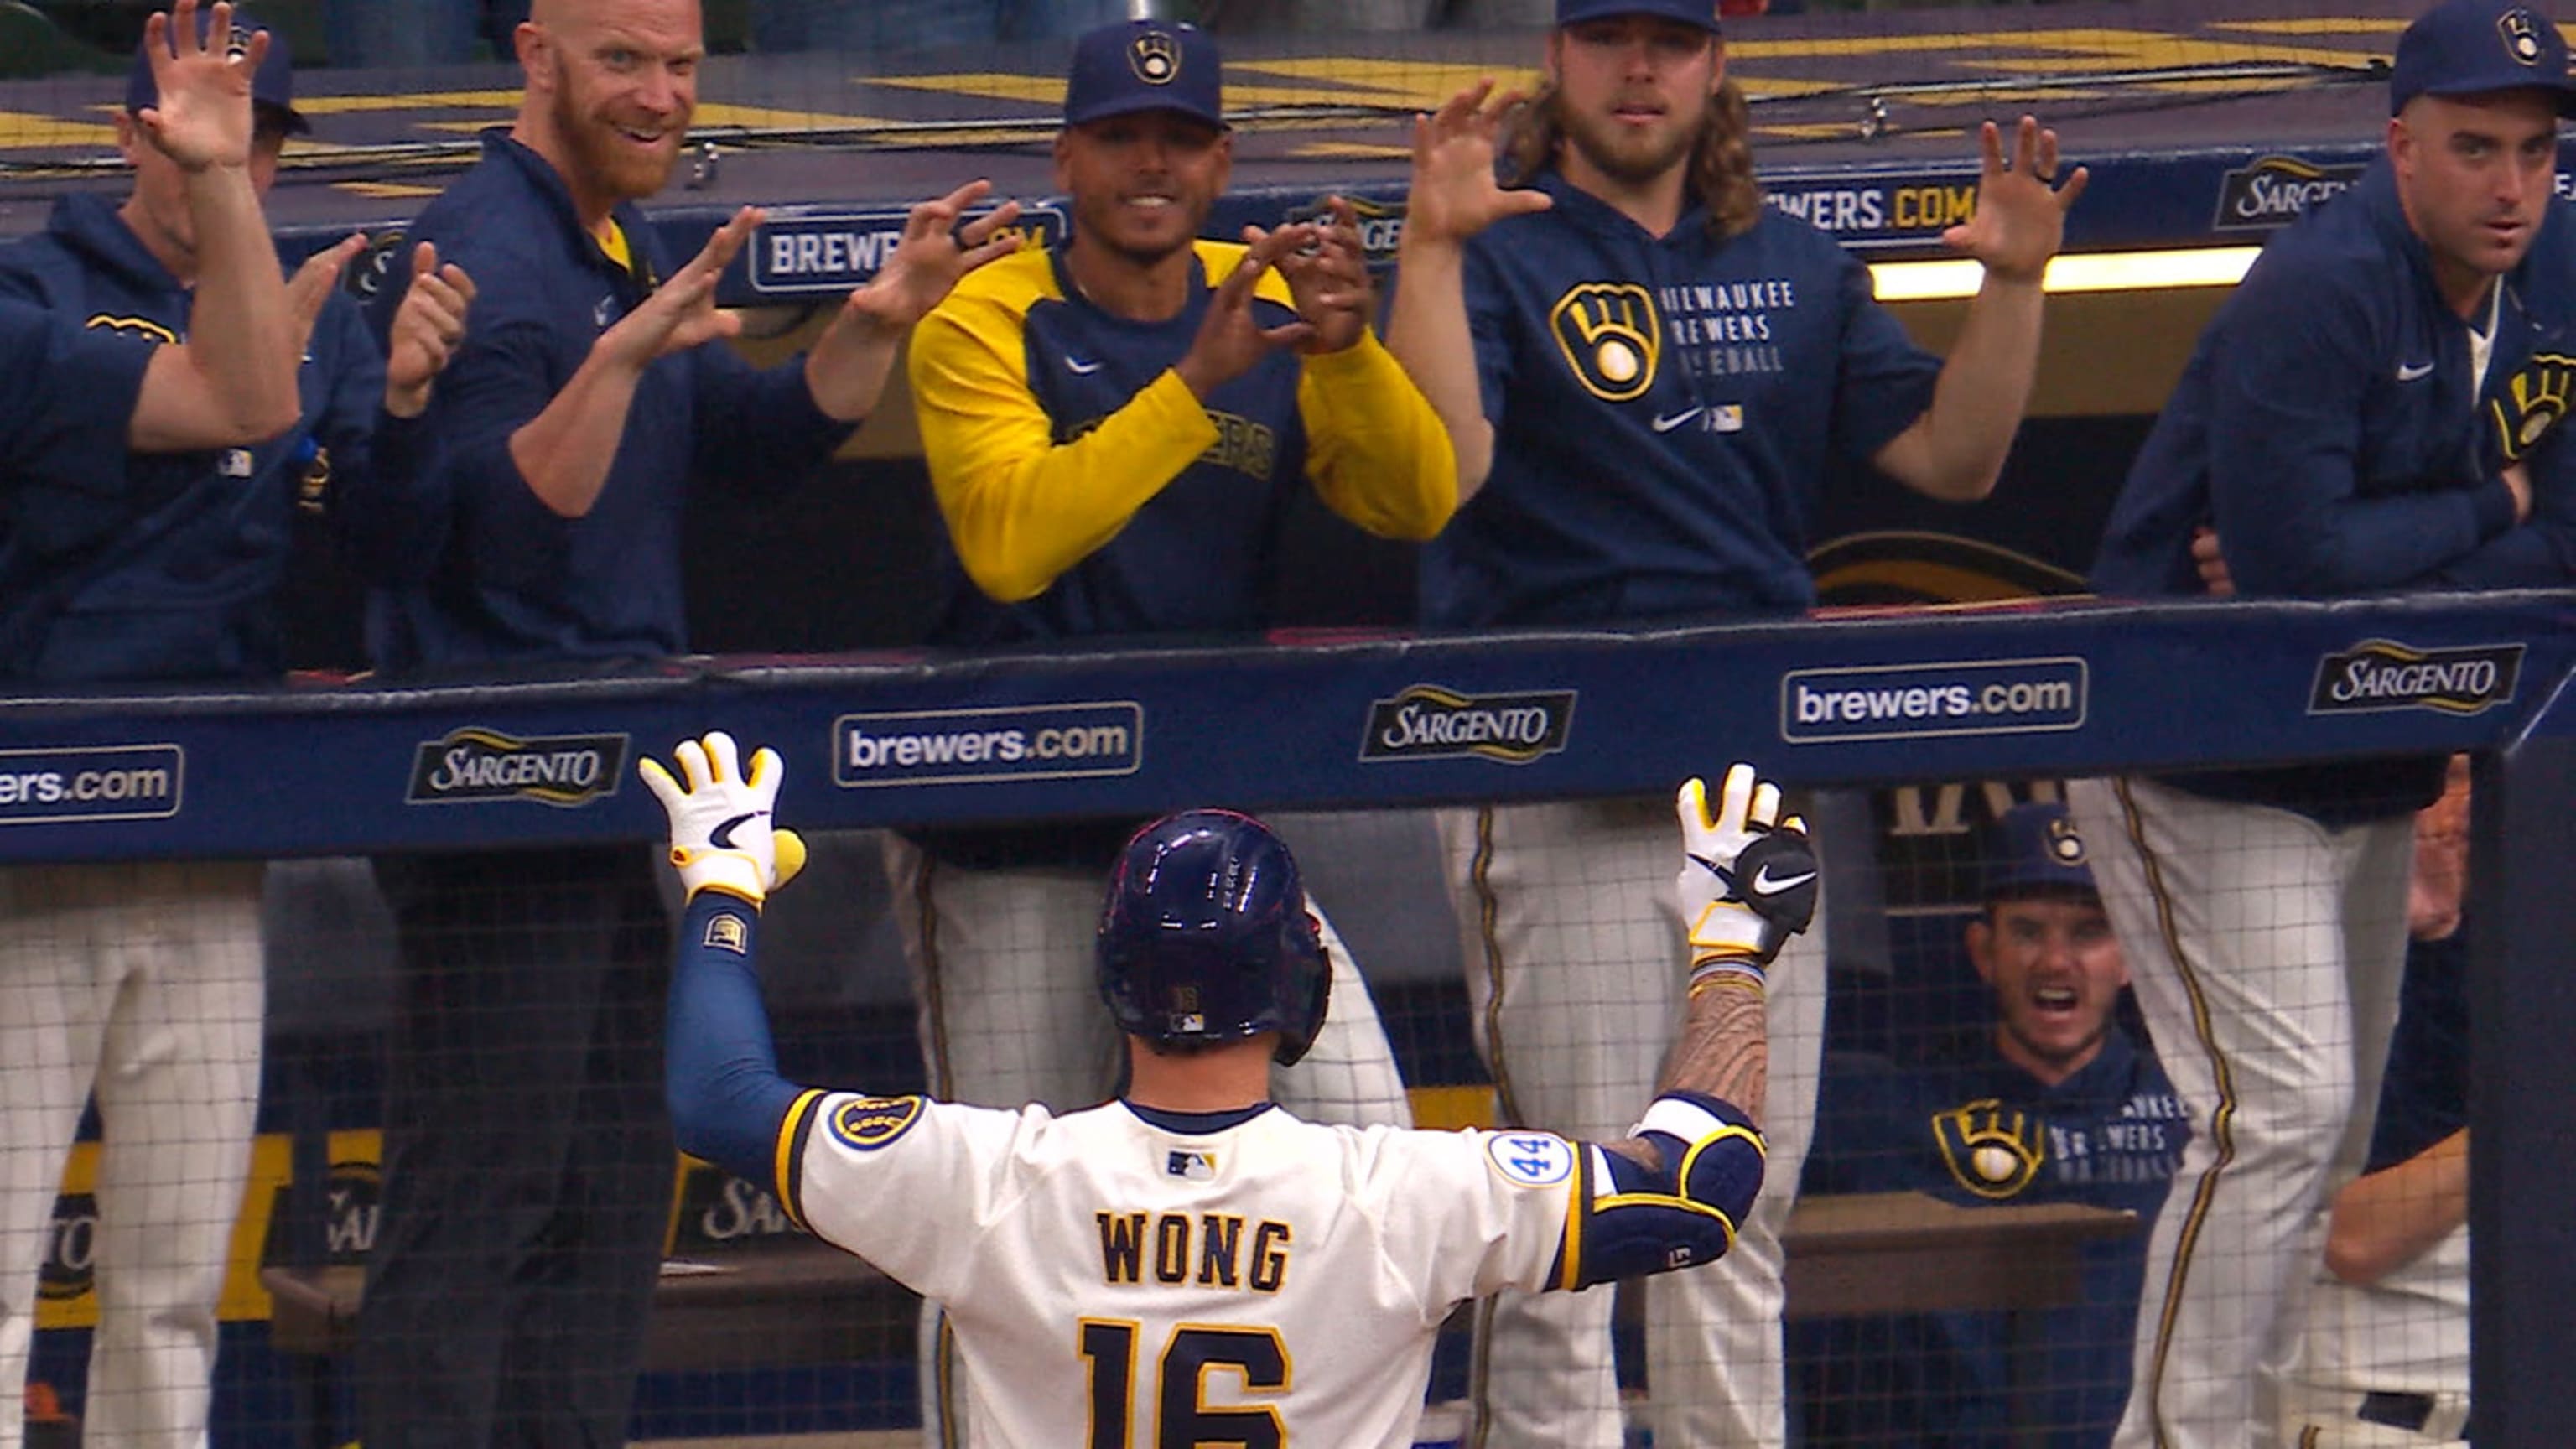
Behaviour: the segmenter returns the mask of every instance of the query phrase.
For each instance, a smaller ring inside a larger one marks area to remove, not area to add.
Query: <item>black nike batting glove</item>
[[[1753,766],[1739,762],[1728,770],[1714,814],[1701,779],[1685,781],[1676,800],[1686,858],[1676,881],[1678,903],[1690,943],[1694,981],[1710,970],[1735,971],[1758,979],[1788,939],[1808,927],[1818,898],[1818,864],[1800,818],[1778,819],[1780,792],[1775,784],[1757,780]]]

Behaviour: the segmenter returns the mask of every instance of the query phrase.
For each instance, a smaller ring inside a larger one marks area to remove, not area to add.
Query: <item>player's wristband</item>
[[[1748,989],[1758,994],[1767,993],[1767,975],[1758,962],[1743,957],[1710,957],[1697,963],[1690,974],[1687,996],[1694,999],[1704,990],[1725,986]]]

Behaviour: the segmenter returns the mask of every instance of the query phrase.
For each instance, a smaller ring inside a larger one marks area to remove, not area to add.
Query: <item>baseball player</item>
[[[1198,239],[1231,168],[1216,44],[1192,26],[1145,21],[1088,30],[1074,48],[1055,162],[1073,222],[1063,245],[1020,254],[969,279],[924,321],[911,347],[910,372],[929,472],[967,581],[940,637],[963,644],[1252,631],[1265,627],[1284,513],[1306,486],[1353,523],[1383,536],[1425,539],[1449,518],[1455,498],[1449,445],[1436,417],[1370,330],[1366,269],[1347,206],[1331,226],[1293,225],[1237,243]],[[922,1004],[923,1049],[935,1095],[993,1107],[1036,1101],[1061,1111],[1096,1101],[1111,1088],[1119,1055],[1108,1023],[1082,1008],[1080,964],[1097,910],[1097,878],[1135,821],[904,832],[888,839],[888,867]],[[1323,927],[1340,1003],[1310,1055],[1280,1076],[1280,1100],[1323,1121],[1407,1124],[1404,1088],[1357,969],[1328,924]],[[935,1390],[954,1374],[927,1375],[935,1443],[952,1409]]]
[[[401,544],[374,557],[370,652],[384,672],[474,678],[523,668],[655,659],[687,651],[681,556],[685,504],[695,486],[777,487],[824,461],[877,403],[909,326],[964,272],[1012,249],[1010,205],[959,226],[983,182],[915,208],[879,275],[847,297],[809,351],[759,371],[721,341],[741,325],[714,304],[717,280],[761,216],[744,207],[685,265],[673,265],[637,204],[659,191],[686,143],[705,46],[697,0],[539,0],[515,37],[527,85],[512,126],[485,134],[482,158],[417,215],[411,229],[475,278],[474,322],[421,421],[437,442],[418,488],[374,498],[373,537]],[[618,1443],[625,1433],[665,1231],[673,1162],[657,1054],[669,925],[651,852],[613,843],[541,852],[481,850],[381,856],[374,864],[401,941],[401,990],[387,1061],[385,1180],[356,1350],[357,1410],[367,1446]]]
[[[766,1187],[799,1223],[946,1305],[959,1350],[974,1445],[1067,1443],[1077,1421],[1088,1446],[1187,1444],[1409,1446],[1435,1338],[1453,1305],[1503,1286],[1571,1288],[1708,1262],[1727,1250],[1763,1176],[1764,1002],[1769,962],[1813,910],[1813,886],[1762,896],[1743,885],[1763,872],[1813,879],[1805,834],[1747,764],[1730,770],[1714,811],[1696,779],[1677,798],[1685,851],[1676,891],[1693,942],[1683,1037],[1661,1091],[1622,1139],[1596,1144],[1531,1130],[1441,1133],[1305,1123],[1270,1100],[1271,1067],[1306,1052],[1328,1015],[1332,976],[1289,850],[1257,820],[1225,810],[1188,811],[1147,824],[1115,856],[1095,943],[1097,987],[1124,1039],[1129,1083],[1119,1100],[1064,1115],[801,1087],[777,1075],[755,969],[761,902],[801,865],[802,845],[770,820],[782,769],[773,751],[758,751],[744,775],[732,739],[719,733],[677,747],[678,779],[648,759],[641,771],[670,816],[672,858],[690,894],[671,981],[669,1091],[682,1147]]]
[[[2163,1202],[2188,1131],[2187,1114],[2152,1054],[2130,1039],[2114,1015],[2128,976],[2085,860],[2085,845],[2061,804],[2033,801],[2008,810],[1997,825],[1979,913],[1964,932],[1968,955],[1993,1000],[1992,1025],[1910,1067],[1876,1055],[1827,1059],[1816,1136],[1802,1187],[1821,1192],[1920,1190],[1959,1204],[2072,1202],[2128,1210],[2151,1223]],[[1807,1389],[1806,1441],[1811,1444],[1914,1443],[2095,1449],[2108,1443],[2128,1395],[2129,1357],[2146,1251],[2142,1237],[2086,1245],[2081,1300],[2018,1323],[2010,1313],[1958,1313],[1821,1321],[1791,1330]],[[2016,1343],[2043,1342],[2045,1354],[2016,1363]]]
[[[2276,236],[2204,336],[2116,502],[2092,581],[2104,595],[2201,595],[2206,587],[2190,546],[2197,527],[2214,527],[2225,573],[2240,596],[2328,598],[2432,587],[2564,584],[2576,576],[2576,459],[2555,427],[2576,366],[2576,218],[2553,194],[2558,124],[2576,105],[2559,30],[2543,13],[2511,0],[2443,0],[2407,26],[2393,62],[2385,153],[2345,195]],[[2151,1249],[2124,1447],[2270,1444],[2275,1424],[2257,1396],[2289,1348],[2311,1258],[2305,1228],[2336,1178],[2360,1167],[2400,989],[2412,812],[2439,794],[2442,759],[2074,782],[2069,791],[2152,1034],[2197,1128]],[[2375,660],[2335,664],[2332,689],[2359,690]]]
[[[1576,625],[1805,609],[1816,597],[1803,555],[1831,462],[1867,463],[1936,498],[1976,499],[1992,488],[2023,411],[2035,368],[2045,266],[2086,173],[2055,186],[2057,141],[2025,117],[2010,162],[1989,124],[1976,217],[1944,239],[1985,266],[1985,280],[1948,362],[1923,353],[1872,299],[1867,271],[1821,231],[1762,204],[1745,141],[1749,124],[1711,0],[1559,0],[1540,94],[1508,136],[1509,190],[1496,184],[1496,151],[1518,100],[1479,84],[1419,121],[1389,343],[1448,426],[1464,503],[1422,560],[1422,618],[1439,626]],[[1674,935],[1655,891],[1653,807],[1631,800],[1446,811],[1442,819],[1482,1040],[1510,1122],[1585,1134],[1613,1130],[1643,1099],[1667,1025],[1651,1004]],[[1785,1191],[1765,1197],[1728,1264],[1650,1293],[1649,1370],[1659,1443],[1783,1443],[1779,1329]],[[1483,1443],[1612,1447],[1622,1442],[1603,1296],[1492,1304],[1478,1380]],[[1824,972],[1819,963],[1787,973],[1772,1088],[1775,1182],[1792,1184],[1806,1148],[1822,1034]]]
[[[123,204],[82,194],[58,202],[46,233],[0,251],[0,296],[35,304],[83,327],[65,363],[107,349],[112,367],[36,384],[39,420],[66,433],[106,398],[134,406],[134,375],[144,378],[135,427],[114,429],[117,450],[57,476],[41,465],[10,476],[0,566],[0,677],[27,682],[277,679],[285,668],[280,614],[299,508],[325,506],[328,487],[366,486],[378,411],[424,397],[444,355],[444,329],[459,326],[471,286],[460,276],[426,282],[441,312],[410,308],[404,381],[393,380],[335,281],[355,242],[322,253],[287,285],[258,214],[288,132],[300,129],[285,41],[220,4],[206,15],[187,5],[152,22],[134,63],[117,139],[136,176]],[[259,1092],[264,1001],[260,863],[199,861],[30,866],[0,872],[0,1056],[11,1077],[0,1129],[0,1447],[16,1449],[33,1314],[66,1152],[93,1092],[104,1128],[95,1191],[97,1308],[83,1417],[100,1442],[184,1445],[203,1441],[217,1334],[216,1312],[249,1159]],[[259,381],[285,376],[302,395],[290,424],[194,431],[183,440],[142,422],[156,389],[207,360]],[[46,392],[87,385],[98,396],[55,404]],[[240,315],[245,301],[270,311],[255,327]]]
[[[2468,1201],[2469,938],[2458,911],[2467,781],[2461,768],[2444,800],[2418,817],[2412,920],[2399,1019],[2391,1041],[2366,1168],[2331,1198],[2323,1263],[2305,1308],[2302,1351],[2282,1404],[2282,1441],[2299,1449],[2382,1449],[2471,1442]]]

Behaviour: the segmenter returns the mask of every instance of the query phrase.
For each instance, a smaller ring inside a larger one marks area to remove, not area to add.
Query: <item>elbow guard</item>
[[[1733,1104],[1695,1093],[1672,1093],[1656,1099],[1632,1134],[1656,1148],[1658,1162],[1650,1167],[1594,1144],[1584,1144],[1590,1166],[1560,1287],[1575,1288],[1709,1262],[1726,1253],[1757,1195],[1764,1173],[1765,1145],[1758,1129]]]

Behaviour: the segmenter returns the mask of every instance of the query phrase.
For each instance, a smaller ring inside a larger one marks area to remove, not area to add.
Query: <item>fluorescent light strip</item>
[[[2261,248],[2253,246],[2224,246],[2121,253],[2063,254],[2050,261],[2043,286],[2048,293],[2132,291],[2231,286],[2239,282]],[[1982,264],[1968,259],[1935,261],[1878,263],[1871,267],[1878,299],[1883,302],[1924,301],[1973,297],[1982,281]]]

